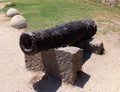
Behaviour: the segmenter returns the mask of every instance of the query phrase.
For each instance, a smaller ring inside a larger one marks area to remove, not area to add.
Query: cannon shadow
[[[33,84],[33,87],[36,92],[56,92],[59,87],[61,86],[61,82],[56,79],[55,78],[51,76],[47,76],[47,78],[43,76],[43,78],[39,81]]]
[[[59,81],[55,78],[51,76],[47,76],[46,78],[45,74],[42,79],[37,82],[33,84],[33,89],[37,92],[56,92],[58,89],[59,88],[61,87],[61,81]],[[87,83],[90,78],[90,77],[91,76],[86,73],[82,71],[78,71],[77,74],[77,80],[75,84],[72,86],[78,86],[76,87],[84,88],[85,84]],[[90,58],[92,53],[87,53],[84,51],[83,55],[83,59],[84,63]]]
[[[39,81],[33,84],[33,89],[37,92],[56,92],[57,91],[60,86],[61,88],[61,81],[59,81],[53,77],[52,76],[48,76],[46,77],[48,78],[44,77]],[[87,74],[82,71],[80,71],[76,74],[78,74],[78,77],[76,83],[72,86],[78,86],[76,87],[84,88],[85,85],[88,81],[90,77],[91,76]]]
[[[87,63],[87,60],[91,57],[92,53],[89,52],[89,53],[85,51],[83,51],[83,65],[86,61]]]
[[[77,75],[78,73],[77,83],[76,81],[75,86],[82,88],[84,88],[85,84],[87,83],[90,78],[90,77],[91,76],[86,73],[82,71],[78,71]]]

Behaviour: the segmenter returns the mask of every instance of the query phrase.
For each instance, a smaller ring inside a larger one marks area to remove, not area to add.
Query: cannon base
[[[45,73],[45,75],[50,75],[63,82],[66,83],[74,84],[77,79],[77,72],[81,70],[83,63],[83,50],[79,48],[75,47],[60,47],[62,48],[55,49],[51,49],[46,51],[42,51],[42,52],[37,54],[33,56],[31,56],[25,55],[26,61],[26,66],[29,70],[30,69],[37,71],[44,71]]]
[[[76,47],[70,46],[72,47],[63,47],[52,49],[46,51],[42,51],[34,55],[25,55],[26,68],[30,70],[37,71],[43,71],[47,74],[45,75],[51,75],[61,81],[65,83],[67,83],[74,84],[77,79],[77,72],[80,71],[81,71],[82,66],[84,62],[83,59],[84,59],[83,54],[83,50],[86,52],[90,53],[93,52],[97,54],[102,54],[100,53],[105,51],[104,50],[103,43],[100,41],[96,39],[89,39],[87,40],[82,43],[76,45]],[[82,49],[80,49],[81,47]]]

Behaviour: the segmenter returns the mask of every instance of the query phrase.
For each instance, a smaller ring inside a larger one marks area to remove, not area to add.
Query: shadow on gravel
[[[87,60],[91,57],[92,53],[88,53],[84,51],[83,54],[83,63],[87,62]]]
[[[39,81],[33,84],[33,87],[36,92],[56,92],[59,87],[61,86],[61,82],[56,79],[55,78],[51,76],[46,76],[48,77],[43,76],[43,78]],[[77,73],[78,77],[76,83],[72,86],[78,86],[76,87],[84,88],[85,85],[88,81],[90,77],[91,76],[87,74],[82,71],[78,71]],[[85,53],[84,51],[83,55],[84,59],[84,63],[91,57],[91,53]]]
[[[39,81],[34,84],[33,85],[34,90],[36,90],[36,92],[56,92],[59,87],[61,86],[61,82],[51,76],[46,77],[48,78],[43,77],[42,80]]]
[[[78,78],[76,84],[75,82],[75,86],[77,86],[81,88],[84,88],[85,84],[87,83],[90,78],[90,75],[87,74],[81,71],[79,71],[78,74]]]
[[[48,78],[44,77],[39,81],[34,84],[33,85],[34,90],[37,92],[56,92],[59,87],[61,86],[61,82],[51,76],[46,77]],[[76,81],[75,85],[72,86],[76,86],[82,88],[83,88],[89,79],[90,77],[91,76],[81,71],[79,72],[78,73],[77,83]]]

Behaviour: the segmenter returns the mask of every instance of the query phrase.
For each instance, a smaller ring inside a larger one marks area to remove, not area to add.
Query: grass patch
[[[51,27],[55,25],[70,21],[71,21],[84,18],[91,18],[98,22],[104,22],[106,21],[111,23],[112,21],[113,23],[114,18],[119,18],[120,12],[118,7],[113,7],[105,5],[99,3],[99,1],[95,2],[95,0],[89,1],[85,2],[87,1],[81,0],[77,1],[73,0],[3,0],[4,2],[7,1],[12,2],[11,4],[6,6],[3,10],[4,11],[11,7],[14,7],[20,11],[21,15],[22,15],[26,18],[28,25],[27,29],[30,30],[39,30]],[[98,23],[98,26],[100,26],[100,23]]]

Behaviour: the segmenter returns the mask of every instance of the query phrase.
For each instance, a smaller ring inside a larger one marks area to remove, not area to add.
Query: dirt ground
[[[66,84],[62,84],[58,81],[50,77],[47,80],[41,79],[44,74],[43,72],[35,73],[29,71],[25,68],[24,55],[20,49],[19,44],[19,40],[20,34],[24,31],[22,30],[18,30],[11,27],[10,26],[10,19],[5,16],[5,14],[1,13],[0,16],[0,73],[0,92],[57,92],[106,92],[120,92],[120,32],[111,32],[107,34],[103,35],[98,33],[95,37],[103,41],[105,49],[105,53],[104,55],[100,55],[92,54],[83,66],[81,75],[78,78],[77,82],[74,86]]]

